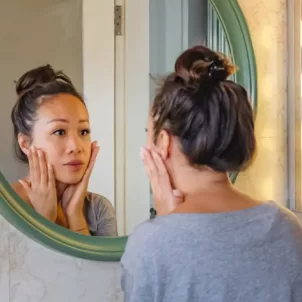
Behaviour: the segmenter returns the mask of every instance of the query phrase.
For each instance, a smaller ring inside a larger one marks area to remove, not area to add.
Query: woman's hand
[[[75,232],[89,234],[86,221],[83,214],[84,201],[86,196],[90,176],[92,172],[93,167],[95,163],[97,155],[99,151],[99,146],[97,146],[97,142],[92,142],[92,148],[91,157],[87,168],[80,182],[76,184],[68,186],[64,191],[62,197],[62,208],[69,225],[69,229]]]
[[[160,154],[155,151],[150,151],[142,147],[141,152],[141,157],[145,166],[150,182],[154,198],[156,211],[158,215],[165,215],[171,213],[179,204],[183,202],[183,195],[177,190],[173,190],[171,184],[169,176],[163,160]]]
[[[37,150],[34,146],[27,153],[29,163],[30,175],[30,180],[19,180],[19,181],[25,190],[30,200],[31,204],[37,213],[54,222],[57,217],[57,195],[56,190],[55,179],[53,169],[51,165],[47,164],[45,155],[42,150]]]

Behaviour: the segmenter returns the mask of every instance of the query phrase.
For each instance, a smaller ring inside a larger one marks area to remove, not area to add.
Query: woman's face
[[[37,120],[34,125],[32,136],[32,145],[43,150],[46,154],[47,162],[53,165],[56,180],[65,184],[75,184],[81,180],[88,165],[91,154],[91,142],[89,120],[88,112],[84,104],[77,98],[68,94],[59,94],[59,95],[44,101],[37,111]]]

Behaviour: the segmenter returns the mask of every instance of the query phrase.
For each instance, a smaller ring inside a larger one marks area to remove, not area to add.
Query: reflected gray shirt
[[[249,209],[227,213],[205,214],[173,214],[156,218],[140,225],[129,238],[126,249],[121,261],[122,269],[122,275],[121,280],[126,302],[248,302],[302,302],[302,228],[296,216],[291,212],[273,202],[266,203]]]
[[[90,232],[92,236],[117,236],[117,224],[115,211],[112,205],[109,200],[102,196],[94,193],[88,192],[85,199],[84,208],[84,213]]]

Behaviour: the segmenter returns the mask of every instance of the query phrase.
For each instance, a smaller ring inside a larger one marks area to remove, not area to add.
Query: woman
[[[14,128],[16,154],[21,161],[29,163],[29,173],[27,177],[11,185],[17,194],[34,208],[41,215],[59,225],[81,234],[97,236],[117,236],[117,226],[115,212],[110,202],[102,196],[87,191],[89,178],[99,150],[96,142],[91,143],[89,117],[83,98],[76,90],[71,81],[64,73],[54,71],[50,65],[45,65],[31,70],[25,73],[16,83],[17,101],[13,108],[11,116]]]
[[[156,95],[149,118],[147,147],[142,149],[141,153],[151,184],[157,209],[157,217],[139,226],[130,237],[122,261],[122,287],[125,293],[125,301],[138,302],[180,301],[275,302],[294,302],[302,301],[302,228],[294,214],[274,202],[257,200],[244,194],[233,187],[228,178],[228,172],[241,171],[250,163],[255,152],[255,141],[253,115],[246,90],[239,85],[227,79],[236,69],[226,57],[205,47],[198,46],[184,52],[176,61],[175,70],[164,81]]]

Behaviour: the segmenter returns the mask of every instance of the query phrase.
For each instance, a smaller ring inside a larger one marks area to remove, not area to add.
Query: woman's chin
[[[67,185],[72,185],[76,184],[80,182],[83,176],[83,173],[71,173],[73,174],[65,175],[59,175],[56,177],[57,181],[58,181]]]

